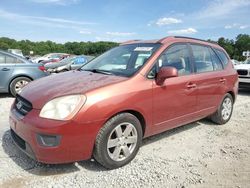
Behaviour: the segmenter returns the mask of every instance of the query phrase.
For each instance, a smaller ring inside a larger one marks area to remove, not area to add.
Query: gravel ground
[[[221,126],[217,126],[207,120],[203,120],[189,124],[161,134],[148,138],[143,141],[143,145],[135,159],[128,165],[119,169],[108,171],[103,168],[93,160],[63,165],[45,165],[35,162],[17,149],[10,137],[10,133],[8,129],[8,112],[13,99],[7,95],[0,95],[0,187],[61,187],[184,187],[250,187],[250,90],[241,90],[236,101],[234,112],[231,121],[225,125]]]

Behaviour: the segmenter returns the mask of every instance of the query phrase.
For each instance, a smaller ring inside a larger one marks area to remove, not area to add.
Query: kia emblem
[[[16,105],[17,109],[19,109],[20,110],[22,106],[22,102],[20,100]]]

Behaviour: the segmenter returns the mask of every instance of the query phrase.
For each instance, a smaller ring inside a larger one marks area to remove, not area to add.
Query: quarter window
[[[220,60],[214,51],[210,48],[209,48],[211,56],[211,57],[213,64],[214,70],[222,70],[223,68],[222,64]]]
[[[178,70],[178,74],[181,75],[186,75],[191,73],[190,63],[189,52],[186,44],[177,44],[169,48],[161,55],[157,61],[159,69],[160,67],[169,66],[174,67]]]
[[[219,56],[223,64],[226,65],[228,64],[228,59],[226,55],[223,51],[216,49],[215,49]]]

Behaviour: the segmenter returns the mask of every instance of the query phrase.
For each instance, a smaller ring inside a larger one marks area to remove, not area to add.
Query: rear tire
[[[14,79],[10,84],[10,92],[15,98],[16,94],[17,94],[22,91],[20,90],[25,86],[30,82],[31,82],[31,79],[30,79],[26,77],[18,77]]]
[[[219,107],[215,113],[211,115],[211,120],[215,123],[221,125],[227,123],[230,119],[232,115],[233,109],[233,103],[234,103],[232,95],[231,96],[228,92],[224,97]]]
[[[142,128],[139,120],[133,115],[129,113],[122,113],[115,116],[108,120],[100,130],[98,134],[96,139],[95,146],[93,154],[96,161],[106,168],[109,169],[113,169],[118,168],[127,164],[132,160],[133,160],[137,153],[140,147],[142,140]]]

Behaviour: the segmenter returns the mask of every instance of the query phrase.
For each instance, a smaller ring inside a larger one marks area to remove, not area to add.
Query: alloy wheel
[[[124,122],[115,127],[111,132],[108,138],[107,147],[108,154],[111,159],[115,161],[122,161],[128,158],[133,152],[137,144],[138,134],[137,136],[137,131],[134,125],[130,123],[126,122]]]

